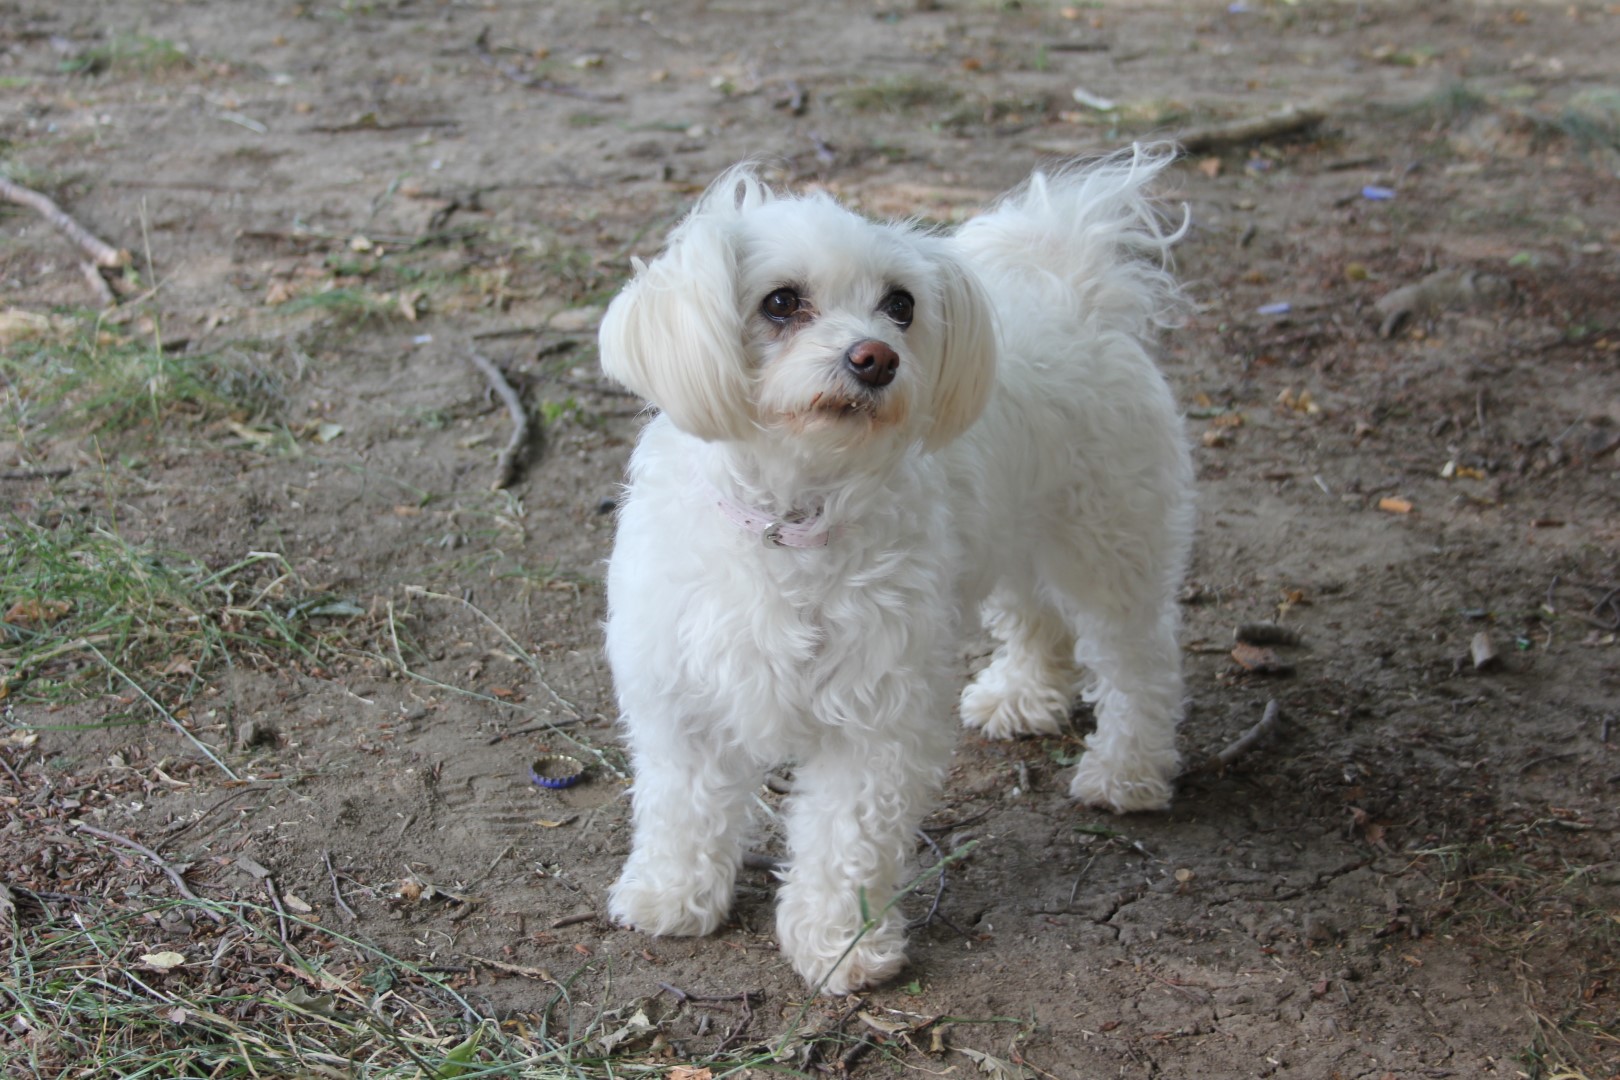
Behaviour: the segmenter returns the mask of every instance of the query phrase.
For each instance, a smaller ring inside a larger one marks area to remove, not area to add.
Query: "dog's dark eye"
[[[885,296],[879,306],[879,311],[903,329],[909,327],[914,318],[914,298],[906,291],[897,289]]]
[[[802,300],[798,293],[790,288],[779,288],[767,295],[761,303],[761,311],[769,319],[779,322],[785,322],[792,318],[801,310]]]

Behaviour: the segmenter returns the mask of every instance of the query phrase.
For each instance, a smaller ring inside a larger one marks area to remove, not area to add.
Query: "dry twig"
[[[120,270],[132,263],[132,257],[127,250],[113,248],[83,227],[48,197],[0,176],[0,199],[35,210],[50,224],[65,235],[99,268]]]
[[[75,470],[70,465],[50,468],[14,470],[0,472],[0,481],[25,482],[38,480],[59,479],[71,474]]]
[[[1280,717],[1280,710],[1276,700],[1270,700],[1266,705],[1261,719],[1225,748],[1202,762],[1183,771],[1182,777],[1221,771],[1265,741],[1276,730]]]
[[[357,921],[358,917],[342,896],[337,876],[331,860],[330,852],[323,851],[323,861],[328,874],[336,906],[343,912],[349,922]]]
[[[72,825],[79,830],[109,841],[121,844],[144,855],[161,869],[169,878],[179,893],[187,900],[201,903],[201,899],[189,889],[178,870],[150,848],[123,836],[96,828],[82,821],[74,821]],[[225,917],[218,912],[205,907],[204,913],[213,921],[222,926],[225,922]]]
[[[475,351],[468,351],[469,360],[485,377],[494,393],[501,398],[513,420],[514,428],[512,434],[497,460],[496,476],[491,486],[493,490],[503,490],[512,483],[521,464],[520,456],[530,439],[529,418],[518,395],[496,365],[490,359]]]
[[[1301,131],[1320,122],[1326,115],[1321,109],[1290,104],[1275,112],[1255,117],[1190,129],[1176,136],[1176,140],[1187,153],[1205,152],[1228,144],[1261,141]]]

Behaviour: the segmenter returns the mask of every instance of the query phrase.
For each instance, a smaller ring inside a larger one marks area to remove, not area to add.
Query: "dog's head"
[[[605,373],[654,402],[678,427],[705,440],[788,440],[810,450],[855,450],[878,439],[936,449],[968,429],[985,406],[994,377],[995,336],[991,312],[978,282],[939,239],[905,227],[870,222],[838,206],[826,195],[793,196],[773,194],[747,167],[738,167],[715,182],[651,264],[643,265],[609,308],[600,332]]]

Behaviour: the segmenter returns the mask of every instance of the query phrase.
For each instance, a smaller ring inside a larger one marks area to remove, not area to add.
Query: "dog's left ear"
[[[931,424],[924,442],[925,450],[938,450],[966,431],[978,418],[988,402],[995,375],[997,340],[993,311],[981,285],[969,269],[941,246],[932,255],[938,276],[937,291],[940,324],[936,330],[939,360],[931,402]]]

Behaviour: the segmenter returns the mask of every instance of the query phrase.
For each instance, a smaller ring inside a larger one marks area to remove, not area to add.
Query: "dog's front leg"
[[[633,843],[631,852],[608,900],[613,919],[649,934],[683,936],[706,935],[718,927],[729,911],[747,827],[749,794],[760,778],[759,765],[698,735],[644,723],[631,723],[630,734],[635,780],[632,792]]]
[[[845,737],[798,766],[786,816],[790,861],[778,899],[777,928],[781,949],[808,984],[839,995],[882,982],[897,973],[905,962],[905,917],[891,904],[912,862],[915,830],[937,793],[950,747],[948,737],[899,742],[891,738],[870,741]]]

